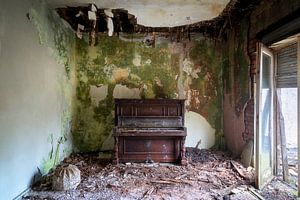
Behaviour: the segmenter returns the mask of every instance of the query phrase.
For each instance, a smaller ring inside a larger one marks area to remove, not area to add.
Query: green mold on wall
[[[129,42],[123,41],[116,37],[109,37],[103,34],[99,34],[99,43],[94,47],[89,46],[87,37],[81,40],[77,38],[76,47],[76,53],[77,63],[76,68],[78,81],[76,90],[77,102],[77,108],[75,120],[73,126],[73,134],[75,145],[79,151],[92,151],[101,150],[103,143],[111,134],[114,123],[114,97],[113,95],[116,84],[120,84],[130,89],[139,89],[141,98],[176,98],[177,91],[176,78],[179,69],[171,65],[171,54],[168,45],[159,45],[154,48],[150,48],[141,42]],[[92,105],[91,101],[90,90],[90,86],[101,86],[108,85],[108,93],[105,98],[97,103],[97,105]]]
[[[229,93],[231,90],[232,81],[230,77],[230,73],[231,69],[230,71],[229,58],[228,51],[223,51],[223,60],[222,64],[223,72],[223,80],[224,92]],[[227,46],[222,48],[226,49]]]
[[[192,79],[191,89],[197,91],[197,98],[200,103],[197,103],[192,101],[192,105],[190,109],[191,110],[200,114],[205,117],[212,126],[216,131],[216,142],[215,147],[219,148],[224,149],[225,145],[223,132],[222,128],[223,128],[222,120],[223,122],[223,107],[222,103],[223,95],[223,84],[222,80],[223,72],[223,59],[222,52],[217,50],[220,49],[220,45],[213,40],[203,39],[195,42],[189,54],[189,55],[195,66],[198,66],[200,69],[198,74],[198,78]]]
[[[227,94],[230,94],[230,101],[232,105],[235,109],[237,115],[241,115],[240,114],[250,97],[249,82],[250,84],[250,64],[249,57],[247,53],[248,34],[249,24],[249,19],[245,18],[241,22],[235,29],[230,30],[230,36],[227,42],[227,48],[229,49],[223,48],[226,50],[222,53],[227,57],[224,64],[224,80],[225,90]]]
[[[250,84],[250,64],[249,57],[247,53],[247,44],[248,40],[247,35],[249,27],[249,22],[247,19],[242,21],[240,28],[240,36],[238,39],[236,54],[238,66],[236,74],[237,80],[240,86],[238,89],[237,93],[238,93],[236,102],[237,108],[236,106],[236,111],[239,112],[243,110],[245,104],[246,104],[250,97],[249,82]]]
[[[71,29],[66,26],[60,18],[55,11],[49,9],[48,5],[44,1],[40,1],[34,4],[28,12],[28,16],[30,20],[36,28],[38,32],[39,40],[40,44],[47,46],[51,50],[52,54],[55,58],[58,63],[64,65],[66,73],[69,78],[71,69],[70,62],[71,62],[70,58],[70,54],[72,54],[74,47],[74,40],[75,38],[74,33]]]
[[[59,164],[60,158],[60,146],[64,143],[66,142],[67,138],[64,136],[58,138],[55,147],[53,136],[53,134],[50,134],[49,139],[50,144],[51,142],[51,149],[49,153],[48,158],[43,160],[42,169],[42,174],[46,174],[53,168],[58,164]]]

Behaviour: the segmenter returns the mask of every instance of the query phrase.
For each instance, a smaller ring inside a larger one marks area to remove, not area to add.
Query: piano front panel
[[[155,137],[148,136],[144,137],[119,137],[120,142],[119,149],[120,161],[123,162],[177,162],[180,157],[180,141],[178,138],[170,137]]]

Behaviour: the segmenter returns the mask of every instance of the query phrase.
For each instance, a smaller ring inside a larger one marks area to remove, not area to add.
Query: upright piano
[[[115,99],[115,121],[114,134],[115,144],[114,148],[115,152],[114,159],[115,164],[129,162],[143,162],[150,163],[154,162],[163,163],[173,163],[186,164],[185,149],[186,128],[184,126],[184,112],[185,114],[184,100],[174,99]]]

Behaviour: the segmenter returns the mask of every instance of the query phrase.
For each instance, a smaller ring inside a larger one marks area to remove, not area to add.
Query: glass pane
[[[260,125],[260,156],[260,179],[262,184],[266,182],[270,178],[272,174],[272,122],[271,124],[272,118],[272,87],[271,62],[272,58],[268,55],[263,53],[262,56],[261,79],[261,92]]]

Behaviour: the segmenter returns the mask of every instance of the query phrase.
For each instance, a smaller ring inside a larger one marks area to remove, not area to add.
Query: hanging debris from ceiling
[[[113,14],[111,10],[109,9],[105,10],[104,11],[104,12],[107,17],[107,24],[108,34],[109,36],[113,36],[113,32],[114,28],[113,20],[112,20],[114,15]]]
[[[220,39],[224,36],[226,41],[226,29],[232,29],[232,22],[245,15],[251,12],[254,6],[258,4],[259,0],[246,1],[236,0],[231,0],[221,14],[217,17],[211,20],[203,21],[196,23],[173,27],[148,27],[138,24],[137,23],[137,18],[126,10],[122,9],[99,9],[94,4],[90,4],[89,6],[58,8],[56,10],[60,16],[67,21],[76,32],[78,38],[82,38],[83,31],[89,33],[90,41],[90,45],[96,45],[98,41],[97,37],[98,33],[106,33],[110,36],[116,35],[119,36],[120,32],[132,34],[135,33],[145,33],[148,35],[152,35],[152,40],[146,42],[151,43],[149,46],[153,45],[153,38],[155,41],[155,33],[160,32],[169,33],[169,37],[179,42],[186,38],[190,39],[192,32],[202,33],[211,37]]]
[[[90,10],[88,12],[88,18],[90,21],[90,27],[91,29],[89,33],[89,44],[90,46],[94,46],[97,45],[98,41],[98,36],[97,32],[98,34],[97,25],[97,7],[93,4],[90,5]]]
[[[69,23],[74,30],[77,30],[79,24],[85,27],[84,28],[83,32],[90,32],[94,30],[97,32],[108,32],[108,35],[112,36],[114,32],[119,35],[119,32],[123,32],[130,33],[134,32],[134,27],[137,23],[135,16],[128,13],[128,11],[121,9],[99,9],[93,4],[89,5],[91,6],[85,7],[76,7],[58,8],[56,9],[59,15]]]

